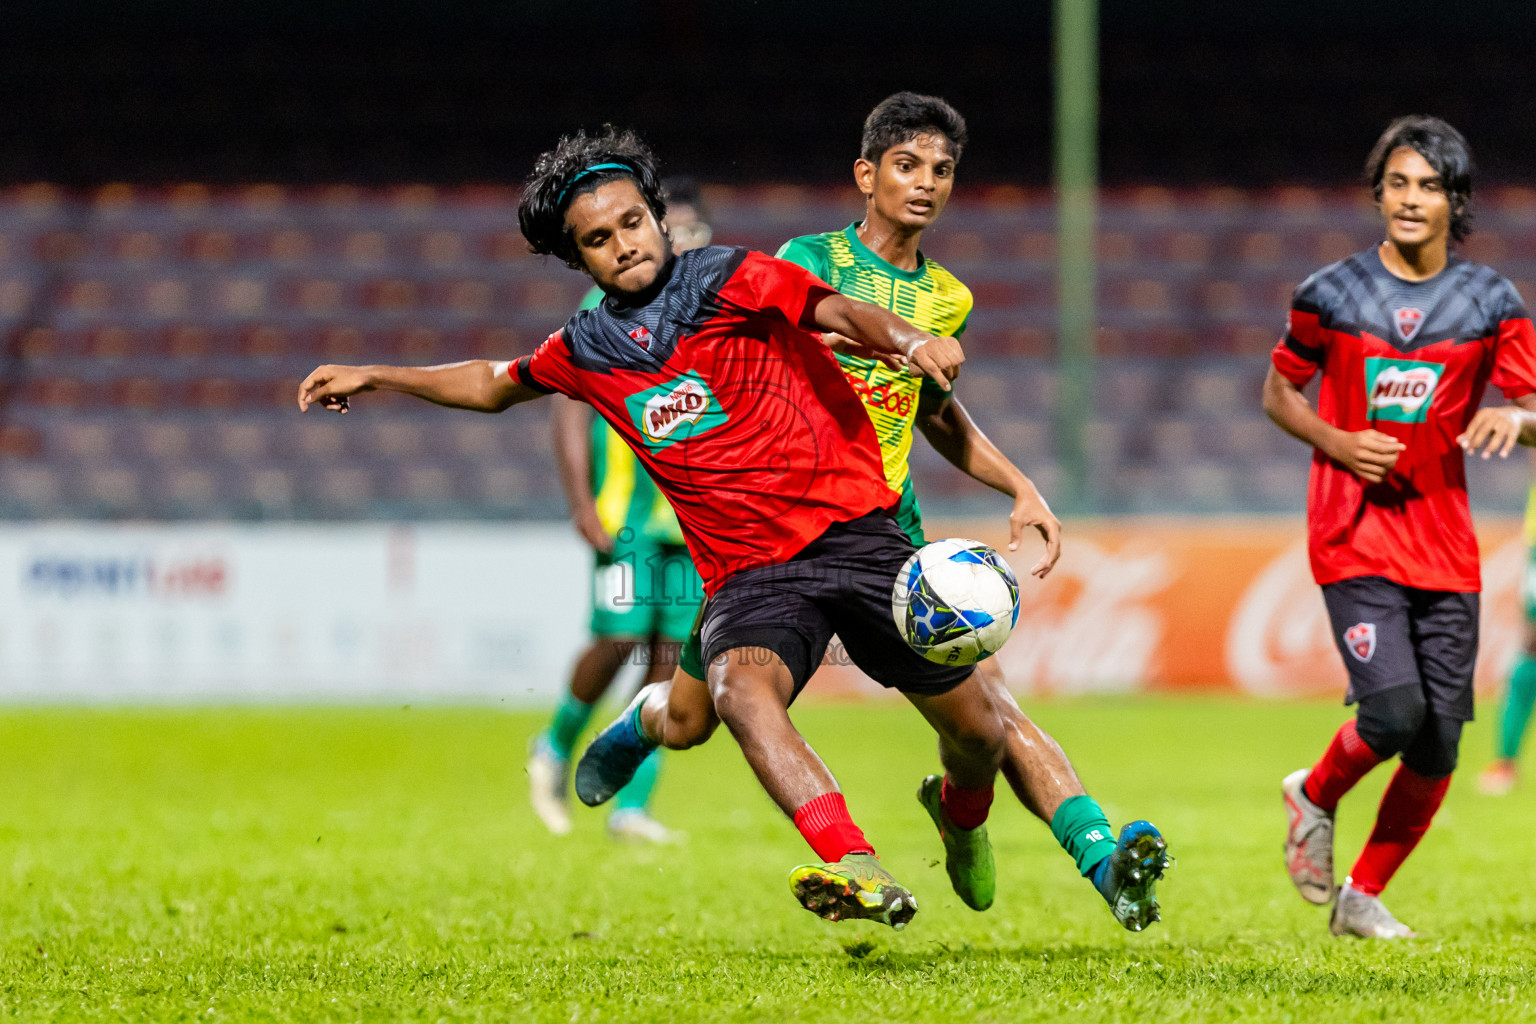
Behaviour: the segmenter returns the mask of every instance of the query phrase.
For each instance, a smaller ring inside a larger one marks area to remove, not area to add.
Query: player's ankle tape
[[[1115,844],[1113,831],[1101,807],[1088,795],[1077,795],[1062,802],[1051,820],[1051,830],[1060,845],[1074,860],[1081,875],[1087,877],[1113,851]]]

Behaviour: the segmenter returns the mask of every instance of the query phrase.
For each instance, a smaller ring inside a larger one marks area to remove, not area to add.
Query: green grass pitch
[[[948,1021],[1518,1021],[1536,1016],[1536,895],[1531,886],[1536,785],[1500,801],[1477,795],[1473,775],[1487,760],[1488,726],[1468,730],[1462,770],[1431,835],[1386,893],[1389,905],[1424,938],[1395,946],[1329,938],[1325,912],[1296,898],[1281,870],[1280,777],[1316,756],[1345,712],[1337,706],[1144,699],[1049,703],[1030,709],[1062,741],[1115,823],[1147,815],[1165,831],[1178,862],[1161,889],[1165,921],[1141,936],[1121,932],[1045,829],[1000,788],[991,824],[999,865],[998,903],[985,915],[967,911],[949,891],[932,828],[912,794],[935,762],[931,733],[905,705],[801,707],[796,718],[842,781],[851,807],[890,867],[917,892],[922,909],[907,931],[818,921],[794,904],[785,876],[809,851],[754,783],[728,734],[665,765],[656,812],[691,837],[682,849],[619,848],[604,836],[602,815],[582,809],[573,836],[549,837],[528,810],[521,768],[526,741],[542,716],[481,709],[8,710],[0,713],[0,1018],[25,1020]],[[1388,772],[1380,769],[1341,807],[1341,874],[1360,846]]]

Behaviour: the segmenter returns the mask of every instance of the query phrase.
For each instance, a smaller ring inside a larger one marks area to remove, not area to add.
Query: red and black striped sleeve
[[[547,395],[556,392],[578,397],[578,381],[562,331],[557,331],[546,339],[531,355],[525,356],[509,364],[508,373],[516,382]]]
[[[1326,356],[1325,333],[1320,323],[1321,310],[1318,300],[1316,278],[1310,278],[1296,290],[1288,315],[1286,333],[1272,351],[1272,363],[1279,372],[1298,388],[1305,386],[1321,366]]]

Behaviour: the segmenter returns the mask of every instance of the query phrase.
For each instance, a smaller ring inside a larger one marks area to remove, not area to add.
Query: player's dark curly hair
[[[524,186],[518,210],[519,226],[533,253],[554,255],[573,269],[584,269],[564,215],[573,199],[615,180],[631,178],[658,221],[666,215],[666,200],[656,169],[656,158],[635,132],[607,125],[597,134],[588,136],[583,130],[561,138],[555,148],[540,155],[530,176]]]
[[[1455,241],[1463,241],[1472,231],[1472,214],[1470,209],[1474,164],[1468,143],[1459,131],[1442,119],[1421,115],[1399,117],[1389,125],[1371,151],[1366,163],[1365,174],[1377,203],[1381,200],[1383,178],[1390,155],[1401,147],[1410,147],[1420,154],[1442,179],[1451,209],[1450,234]]]
[[[950,154],[957,162],[968,139],[966,124],[962,115],[942,98],[903,91],[887,97],[872,110],[864,124],[860,155],[863,159],[876,163],[892,147],[923,135],[941,134],[948,140]]]

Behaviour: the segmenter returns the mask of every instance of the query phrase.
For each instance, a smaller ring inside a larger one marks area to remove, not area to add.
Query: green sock
[[[545,733],[545,738],[549,746],[558,757],[565,760],[570,760],[577,739],[595,711],[595,705],[583,703],[567,690],[563,694]]]
[[[643,810],[647,805],[658,778],[661,754],[659,749],[653,751],[641,764],[630,781],[616,793],[614,799],[615,811],[630,810]]]
[[[1536,703],[1536,660],[1522,654],[1517,661],[1509,680],[1502,708],[1498,745],[1498,757],[1512,759],[1518,755],[1526,727]]]
[[[1082,876],[1088,877],[1099,863],[1113,851],[1115,844],[1114,833],[1102,808],[1088,795],[1079,795],[1070,798],[1060,805],[1051,822],[1052,833],[1066,852],[1073,857]]]

